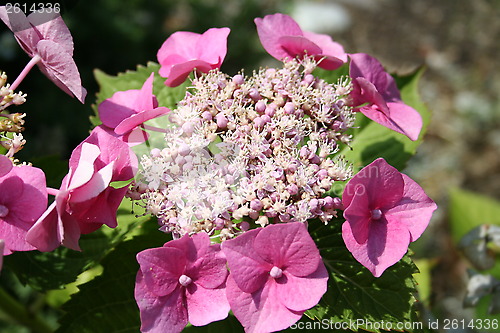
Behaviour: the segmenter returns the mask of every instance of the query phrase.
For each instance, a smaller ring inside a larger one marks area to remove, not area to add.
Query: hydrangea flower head
[[[230,273],[227,284],[227,296],[233,313],[245,328],[245,332],[269,332],[285,329],[300,319],[304,312],[317,304],[327,289],[328,274],[320,256],[319,251],[309,234],[304,223],[297,222],[271,225],[264,228],[254,229],[222,243],[222,248],[227,260]]]
[[[73,59],[73,40],[69,30],[60,15],[43,11],[38,11],[31,13],[27,18],[21,10],[19,13],[8,13],[4,5],[0,9],[0,18],[8,27],[13,32],[16,39],[21,47],[29,56],[38,60],[37,64],[42,72],[61,89],[71,96],[75,96],[79,101],[83,103],[86,95],[86,91],[82,86],[79,71]]]
[[[353,105],[360,107],[356,109],[372,120],[392,130],[405,135],[413,141],[417,140],[422,127],[422,119],[418,111],[407,105],[401,99],[400,94],[395,82],[391,75],[384,71],[383,67],[378,60],[366,54],[360,53],[348,55],[351,59],[350,68],[350,75],[353,81],[353,91],[351,95],[353,99]]]
[[[374,276],[379,277],[388,268],[400,260],[407,251],[409,243],[418,239],[427,227],[433,212],[438,206],[428,197],[420,186],[406,175],[402,174],[383,159],[379,158],[364,168],[349,181],[344,190],[342,201],[345,208],[344,215],[346,221],[342,226],[342,234],[345,244],[356,260],[370,270]]]
[[[3,239],[5,243],[3,254],[7,255],[15,251],[26,251],[36,249],[26,241],[25,238],[28,231],[42,214],[45,210],[48,201],[46,186],[45,175],[41,169],[26,165],[12,167],[10,171],[0,178],[0,239]]]
[[[255,18],[255,22],[260,40],[264,48],[270,55],[279,60],[283,60],[287,58],[292,59],[297,57],[302,58],[305,54],[315,57],[319,67],[329,70],[333,70],[339,67],[347,61],[347,55],[341,45],[333,41],[330,36],[326,35],[303,31],[297,23],[288,15],[277,13],[278,14],[268,15],[263,18]]]
[[[124,141],[129,142],[133,140],[139,140],[139,143],[146,141],[146,133],[142,131],[140,127],[145,122],[168,113],[170,110],[165,107],[158,107],[158,103],[156,98],[153,94],[153,87],[154,73],[152,73],[148,79],[144,82],[143,87],[139,90],[117,91],[112,97],[105,100],[98,106],[99,115],[101,120],[105,126],[113,129],[116,134],[124,137]]]
[[[135,291],[135,297],[140,310],[142,332],[181,332],[188,322],[195,326],[202,326],[214,321],[222,320],[227,317],[229,310],[229,304],[226,297],[225,284],[228,273],[225,259],[218,244],[211,245],[208,235],[203,232],[190,237],[187,235],[177,240],[170,241],[160,248],[147,249],[137,254],[137,259],[140,265],[140,269],[137,275]]]
[[[3,265],[3,259],[4,253],[3,255],[5,245],[5,241],[1,239],[0,240],[0,273]]]
[[[212,69],[220,68],[227,52],[227,39],[230,32],[230,28],[212,28],[201,34],[182,31],[173,33],[163,44],[157,53],[157,57],[161,67],[159,73],[162,77],[166,77],[165,85],[172,87],[177,86],[184,82],[190,73],[195,70],[198,72],[206,73]]]
[[[81,143],[72,153],[69,164],[70,170],[64,179],[54,201],[32,228],[28,231],[27,240],[41,251],[51,251],[61,244],[71,249],[80,250],[78,243],[81,234],[85,234],[95,231],[104,224],[112,228],[117,227],[116,212],[127,191],[127,187],[115,188],[109,184],[113,182],[131,180],[134,176],[137,165],[137,158],[126,144],[101,127],[96,127],[88,138]]]

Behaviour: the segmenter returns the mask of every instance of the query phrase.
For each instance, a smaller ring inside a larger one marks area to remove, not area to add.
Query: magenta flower
[[[370,270],[375,277],[379,277],[385,270],[400,260],[407,251],[410,242],[417,240],[427,227],[433,212],[438,207],[425,193],[417,183],[391,166],[384,159],[379,158],[364,168],[349,181],[344,190],[342,201],[345,208],[344,215],[346,221],[342,226],[342,234],[345,244],[356,260]]]
[[[64,179],[59,190],[53,190],[56,199],[29,231],[27,235],[27,241],[41,251],[51,251],[61,244],[71,249],[80,250],[78,243],[81,234],[85,234],[95,231],[104,224],[112,228],[117,227],[116,212],[127,191],[127,187],[115,188],[110,183],[131,180],[134,176],[138,163],[136,156],[130,149],[127,144],[115,137],[106,130],[100,127],[96,127],[88,138],[81,143],[72,153],[69,163],[70,170]]]
[[[19,13],[8,13],[4,5],[0,9],[0,18],[8,27],[13,32],[16,39],[21,47],[32,59],[10,88],[14,90],[24,78],[36,62],[42,72],[61,89],[71,96],[75,96],[79,101],[83,103],[86,95],[86,91],[82,86],[79,71],[73,59],[73,41],[69,30],[63,20],[58,14],[39,11],[31,13],[27,18],[21,10]]]
[[[8,173],[9,173],[13,166],[11,160],[4,155],[0,155],[0,177],[2,177]]]
[[[141,332],[181,332],[188,322],[195,326],[201,326],[226,318],[230,309],[226,296],[225,284],[228,273],[225,259],[218,244],[211,245],[208,235],[204,233],[198,233],[191,237],[187,235],[177,240],[170,241],[160,248],[147,249],[137,254],[137,259],[141,267],[136,277],[135,298],[140,309],[141,325]]]
[[[182,31],[173,33],[163,44],[157,53],[157,57],[161,67],[158,73],[163,77],[169,78],[164,83],[170,87],[175,87],[183,83],[191,72],[195,70],[199,72],[206,73],[213,69],[220,68],[227,52],[227,40],[230,30],[229,28],[212,28],[201,34]]]
[[[47,195],[45,175],[41,169],[26,165],[12,167],[10,171],[0,178],[0,239],[4,240],[5,244],[2,254],[6,255],[10,254],[14,251],[26,251],[36,249],[25,240],[27,232],[35,222],[43,213],[47,205]]]
[[[247,332],[269,332],[285,329],[299,320],[304,312],[318,303],[327,289],[328,273],[322,261],[319,251],[303,223],[295,223],[277,224],[249,231],[223,243],[222,250],[226,256],[230,273],[227,283],[227,296],[233,312],[236,317],[242,324]]]
[[[255,18],[255,22],[260,40],[264,48],[270,55],[279,60],[283,60],[287,58],[303,57],[306,54],[314,57],[316,61],[320,61],[318,66],[328,70],[333,70],[341,66],[348,61],[347,55],[341,45],[333,41],[330,36],[326,35],[303,31],[297,23],[288,15],[278,13],[273,15],[268,15],[263,18]]]
[[[399,91],[394,80],[383,68],[379,61],[369,55],[361,53],[349,55],[351,59],[350,68],[350,74],[353,84],[353,91],[351,94],[355,111],[359,111],[372,120],[392,130],[405,135],[413,141],[417,140],[422,127],[422,119],[418,111],[402,102]]]
[[[147,79],[140,90],[117,91],[112,97],[105,100],[98,106],[99,115],[101,120],[105,126],[113,130],[117,135],[122,136],[125,142],[135,142],[142,143],[147,139],[147,135],[143,130],[145,122],[168,113],[170,110],[165,107],[158,107],[158,102],[156,98],[153,94],[153,87],[154,73]]]

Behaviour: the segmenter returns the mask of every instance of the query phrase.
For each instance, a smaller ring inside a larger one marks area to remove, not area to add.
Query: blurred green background
[[[350,53],[365,52],[377,57],[389,71],[404,75],[424,65],[426,70],[420,85],[422,97],[433,114],[426,140],[405,171],[420,184],[439,206],[428,230],[414,246],[415,257],[421,259],[423,302],[431,314],[443,318],[472,318],[475,312],[461,307],[467,281],[466,269],[470,266],[456,248],[456,241],[451,236],[454,222],[449,211],[450,190],[459,188],[488,196],[497,204],[500,199],[500,73],[499,68],[500,0],[418,0],[319,0],[315,1],[231,0],[185,0],[169,1],[109,0],[89,1],[79,0],[63,16],[73,35],[75,46],[75,59],[88,92],[86,103],[82,105],[58,89],[35,68],[19,88],[29,96],[26,104],[10,111],[26,112],[26,147],[17,157],[30,162],[44,155],[54,155],[62,161],[68,158],[73,148],[87,136],[90,126],[88,117],[93,114],[91,107],[98,89],[92,72],[96,68],[113,75],[156,60],[156,52],[167,37],[175,31],[184,30],[201,33],[212,27],[229,27],[228,54],[221,70],[233,75],[244,67],[248,72],[262,65],[276,63],[262,50],[252,19],[276,12],[291,14],[305,30],[329,34]],[[4,26],[0,26],[0,69],[8,73],[11,83],[29,60]],[[478,223],[500,223],[493,219],[480,221],[473,214],[470,218],[471,228]],[[469,201],[459,201],[465,211]]]

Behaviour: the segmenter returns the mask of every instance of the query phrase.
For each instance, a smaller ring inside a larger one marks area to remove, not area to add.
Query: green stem
[[[0,310],[6,314],[18,323],[30,329],[34,333],[52,333],[53,329],[48,326],[48,324],[35,314],[31,313],[20,303],[4,290],[0,286]]]

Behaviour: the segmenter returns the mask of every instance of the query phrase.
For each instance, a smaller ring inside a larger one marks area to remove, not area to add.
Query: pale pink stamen
[[[275,266],[271,269],[271,270],[269,274],[275,279],[280,278],[282,275],[282,270],[279,268]]]

